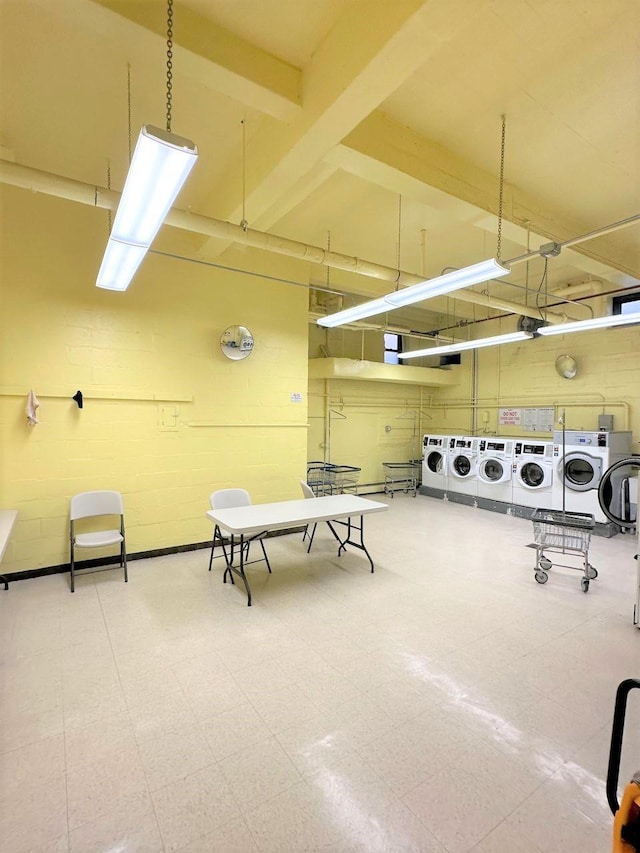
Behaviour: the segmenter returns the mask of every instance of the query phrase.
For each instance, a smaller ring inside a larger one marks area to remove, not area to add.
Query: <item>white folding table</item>
[[[340,494],[314,498],[209,510],[206,514],[211,521],[231,534],[231,558],[227,561],[223,579],[226,584],[227,574],[233,583],[233,573],[241,578],[244,584],[248,599],[248,606],[251,606],[251,590],[244,570],[245,544],[271,531],[300,527],[319,522],[336,522],[346,527],[346,536],[342,538],[331,528],[339,543],[338,556],[350,545],[364,551],[374,572],[374,564],[364,542],[364,515],[387,510],[389,506],[368,499],[349,494]],[[234,554],[238,549],[241,560],[239,566],[233,566]],[[233,548],[235,537],[239,537],[239,549]],[[352,532],[360,534],[356,540],[352,539]],[[354,517],[360,517],[359,526],[353,521]]]
[[[18,515],[18,511],[14,510],[0,510],[0,562],[2,561],[12,530]],[[0,575],[0,582],[4,583],[6,591],[8,589],[8,581],[5,575]]]

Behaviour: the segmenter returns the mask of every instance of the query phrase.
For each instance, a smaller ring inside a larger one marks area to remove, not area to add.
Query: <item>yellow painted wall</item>
[[[520,427],[501,426],[497,421],[498,407],[554,407],[556,416],[565,408],[567,429],[597,430],[599,414],[614,415],[614,430],[631,430],[635,441],[634,451],[638,453],[640,437],[640,329],[631,326],[558,336],[539,337],[532,340],[509,345],[478,350],[478,424],[481,432],[521,435],[528,434]],[[555,369],[555,359],[562,354],[572,355],[577,361],[577,376],[571,380],[560,378]],[[499,333],[499,325],[486,330],[486,335]],[[463,359],[470,359],[470,354],[463,354]]]
[[[365,382],[341,380],[312,380],[309,384],[309,460],[329,461],[333,463],[361,468],[359,482],[380,482],[384,475],[382,465],[383,461],[404,462],[421,455],[421,436],[419,422],[422,389],[411,386],[398,386],[384,382]]]
[[[2,301],[0,317],[0,507],[19,509],[19,519],[2,567],[9,572],[60,564],[68,561],[68,505],[71,494],[94,488],[112,488],[124,492],[129,552],[135,552],[205,541],[212,535],[205,517],[210,491],[227,486],[247,487],[256,502],[298,497],[307,455],[307,291],[256,277],[148,255],[127,293],[110,293],[93,286],[108,234],[105,212],[11,188],[1,189],[3,209],[1,243]],[[218,341],[224,328],[237,322],[249,326],[255,337],[254,353],[242,362],[230,362],[221,354]],[[235,265],[273,273],[275,261],[246,252],[235,255]],[[31,387],[40,397],[40,425],[27,427],[24,398]],[[284,277],[295,278],[301,271],[278,258],[278,269]],[[86,403],[81,411],[70,398],[82,389]],[[290,402],[292,393],[302,394],[303,403]]]
[[[423,388],[385,383],[346,381],[310,382],[310,401],[309,458],[363,466],[361,480],[379,480],[382,475],[382,462],[410,459],[409,424],[396,420],[403,410],[415,409],[420,413],[418,432],[441,434],[536,435],[549,440],[551,433],[526,432],[523,426],[507,426],[499,424],[499,410],[506,407],[520,409],[553,407],[555,421],[565,408],[567,429],[598,430],[598,414],[614,415],[614,429],[633,431],[633,452],[640,452],[640,330],[628,327],[555,337],[541,337],[515,344],[476,350],[477,378],[474,383],[474,352],[463,352],[461,365],[449,368],[457,380],[457,386],[446,388]],[[332,339],[331,354],[359,358],[361,334],[346,332]],[[555,371],[555,358],[562,353],[572,354],[577,360],[578,374],[573,380],[562,379]],[[515,330],[514,318],[482,324],[482,337]],[[348,415],[346,420],[331,416],[330,456],[323,457],[328,441],[328,420],[325,411],[330,408]],[[367,332],[364,349],[371,354],[380,346],[381,332]],[[433,359],[421,359],[411,363],[432,366]],[[313,341],[318,337],[312,333],[310,353],[314,356]],[[473,405],[475,383],[478,403]],[[384,431],[385,424],[392,427],[390,434]]]

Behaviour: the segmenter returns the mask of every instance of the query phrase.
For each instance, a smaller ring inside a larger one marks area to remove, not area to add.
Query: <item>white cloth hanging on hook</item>
[[[26,412],[28,425],[34,426],[40,422],[37,416],[37,410],[40,405],[39,401],[34,391],[30,390],[27,395]]]

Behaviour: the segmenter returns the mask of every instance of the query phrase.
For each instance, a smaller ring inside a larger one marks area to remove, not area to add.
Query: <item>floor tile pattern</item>
[[[372,575],[362,554],[352,549],[338,558],[329,530],[319,527],[309,556],[298,534],[267,540],[273,575],[259,563],[249,569],[255,604],[249,609],[240,587],[222,583],[220,560],[209,573],[206,550],[132,562],[127,586],[117,569],[82,575],[72,596],[65,575],[16,582],[0,594],[0,836],[2,853],[244,853],[402,851],[433,853],[606,853],[611,847],[611,818],[604,795],[614,691],[623,678],[640,678],[640,632],[632,624],[636,542],[631,536],[592,539],[590,558],[601,574],[584,595],[578,572],[554,567],[544,587],[534,581],[531,521],[426,498],[397,494],[386,513],[365,519],[367,542],[377,567]],[[620,780],[640,769],[640,698],[631,694]]]

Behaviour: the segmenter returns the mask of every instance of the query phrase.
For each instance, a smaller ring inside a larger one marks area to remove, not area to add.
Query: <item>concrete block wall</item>
[[[129,551],[137,552],[207,541],[212,532],[205,516],[211,491],[233,485],[249,489],[255,503],[297,497],[306,468],[307,430],[307,294],[304,289],[149,254],[127,293],[112,293],[95,288],[95,278],[107,238],[103,212],[10,188],[2,188],[2,301],[0,322],[0,507],[19,510],[18,521],[2,567],[8,573],[62,564],[68,561],[68,507],[71,494],[95,488],[113,488],[124,493]],[[233,363],[223,356],[218,341],[227,325],[245,324],[255,336],[254,352],[245,360]],[[32,388],[40,399],[39,424],[29,428],[25,413],[26,393]],[[252,271],[262,267],[254,253],[244,252],[225,262]],[[279,268],[284,278],[298,278],[300,270],[282,261]],[[85,395],[82,411],[71,398],[78,389]]]

